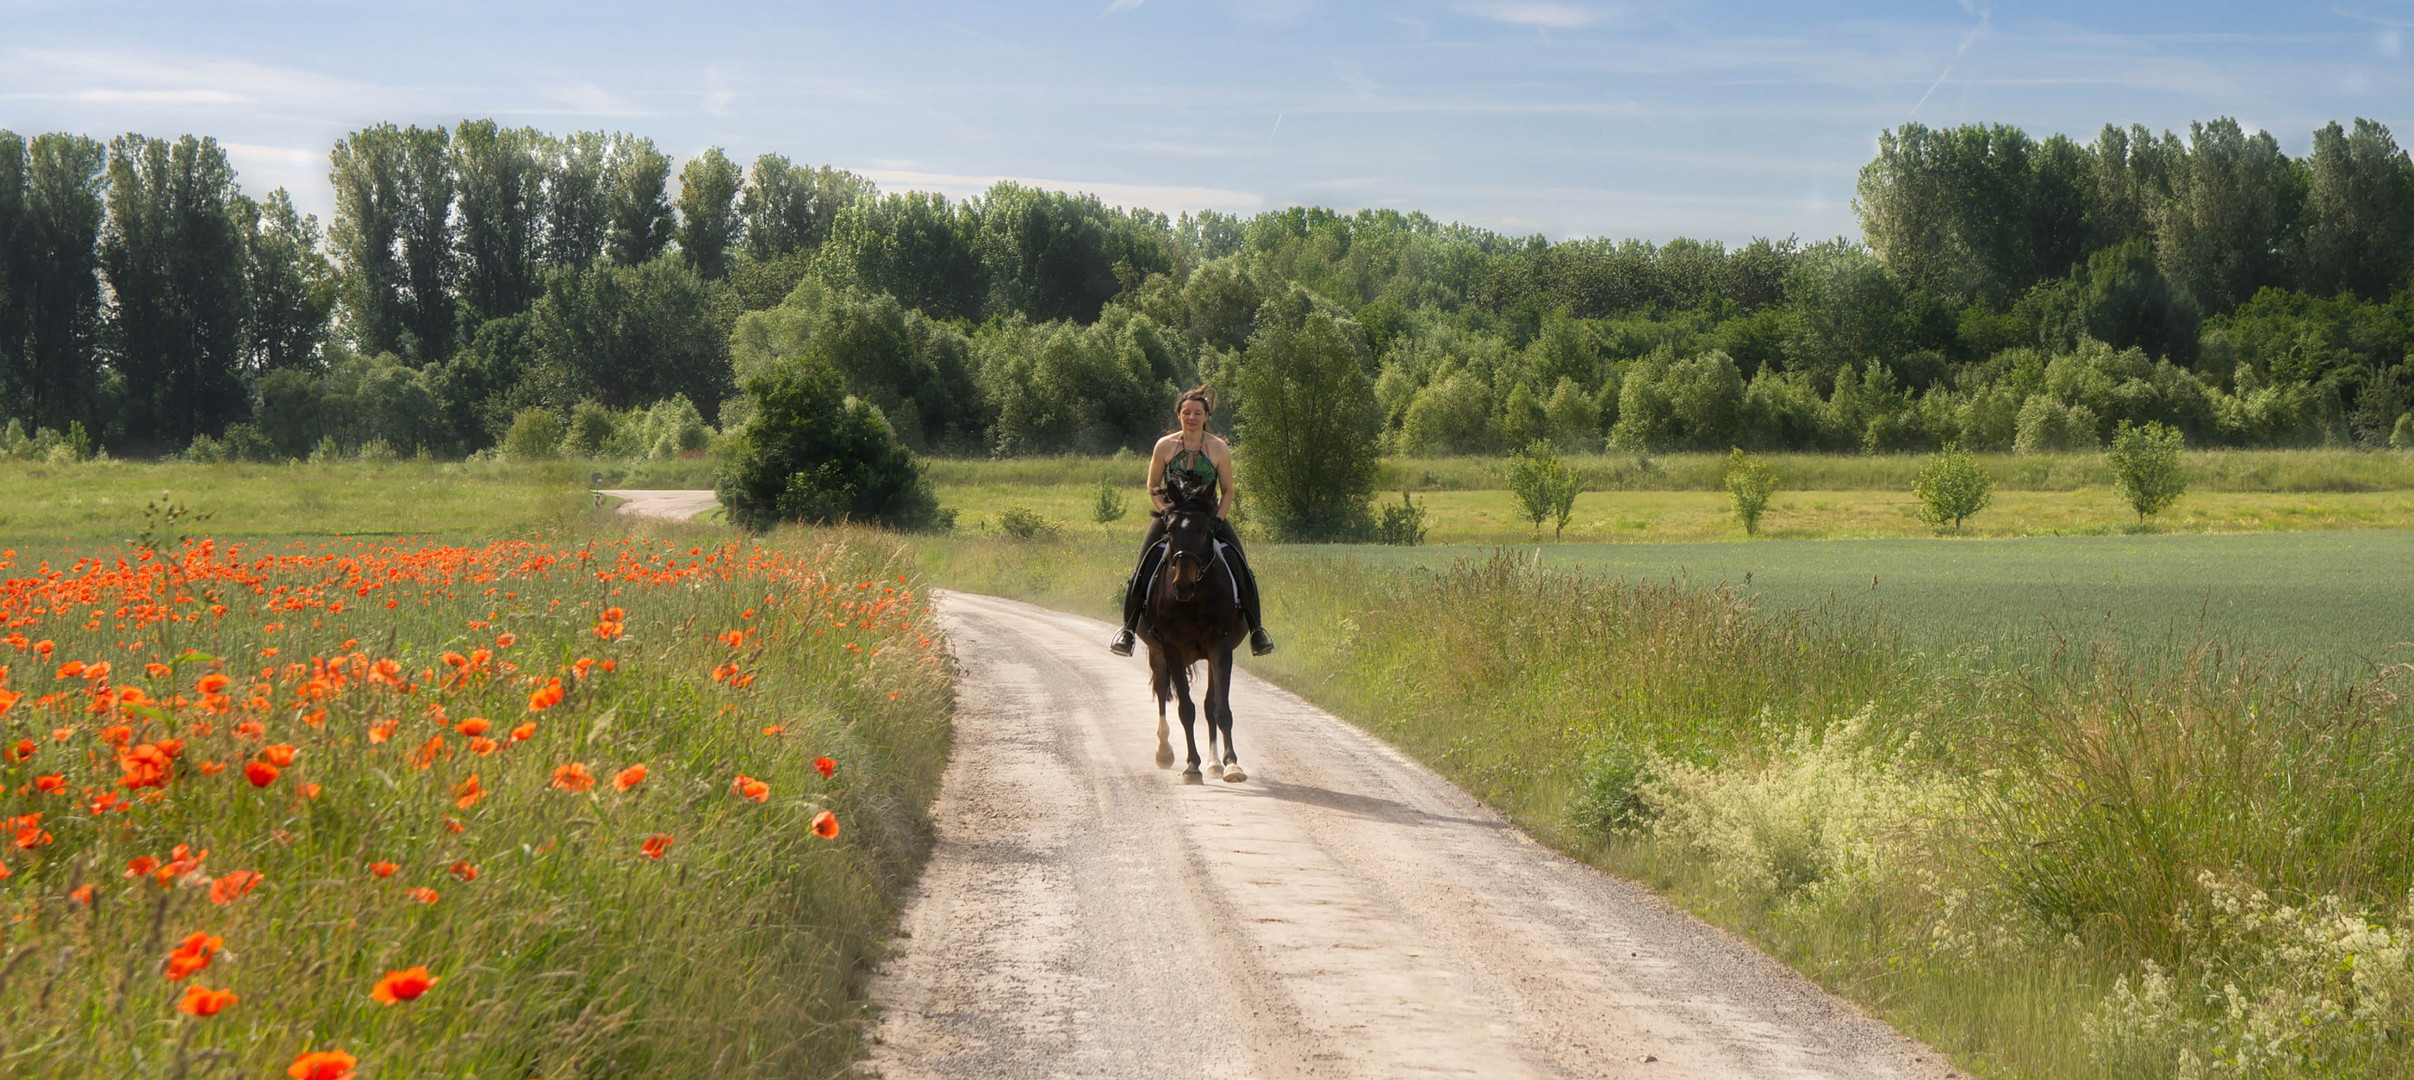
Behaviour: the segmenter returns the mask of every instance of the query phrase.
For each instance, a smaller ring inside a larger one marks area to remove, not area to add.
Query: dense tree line
[[[19,432],[0,446],[65,445],[73,431],[119,453],[304,454],[365,446],[457,456],[495,445],[534,409],[570,421],[682,398],[707,422],[733,429],[752,406],[740,387],[803,366],[825,368],[911,447],[949,453],[1103,452],[1144,446],[1160,429],[1171,387],[1213,378],[1236,398],[1217,418],[1245,433],[1255,395],[1334,365],[1293,353],[1355,357],[1375,437],[1400,453],[1500,452],[1545,437],[1567,447],[1891,449],[2096,446],[2121,420],[2168,422],[2198,443],[2265,445],[2414,441],[2414,167],[2381,124],[2326,125],[2301,159],[2225,118],[2176,134],[2109,127],[2088,144],[1999,126],[1892,129],[1860,176],[1861,241],[1651,242],[1513,237],[1390,210],[1163,215],[1005,183],[969,200],[882,191],[856,175],[768,154],[743,167],[716,149],[678,164],[646,138],[593,131],[559,135],[472,119],[449,129],[380,125],[349,134],[329,155],[337,216],[324,231],[281,191],[247,197],[212,139],[0,134],[0,384]]]

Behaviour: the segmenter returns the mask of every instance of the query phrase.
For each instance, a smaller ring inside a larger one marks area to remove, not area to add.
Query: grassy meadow
[[[78,491],[78,504],[9,499],[10,533],[42,533],[0,551],[0,641],[0,898],[12,915],[0,932],[0,1072],[22,1077],[284,1075],[289,1067],[355,1062],[365,1076],[836,1075],[859,1053],[862,979],[929,839],[925,809],[945,762],[951,671],[905,547],[880,534],[834,530],[745,539],[720,528],[633,523],[590,512],[572,471],[407,463],[276,468],[100,465],[15,477],[16,491]],[[111,540],[143,529],[142,502],[163,487],[217,517],[190,529],[204,538],[150,553]]]
[[[2099,455],[1981,455],[1998,484],[1994,505],[1967,522],[1969,536],[2118,535],[2141,531],[2196,533],[2414,528],[2414,455],[2340,451],[2214,452],[2188,454],[2191,489],[2173,508],[2143,527],[2117,493]],[[1383,503],[1397,502],[1404,489],[1428,510],[1428,543],[1438,545],[1556,543],[1688,543],[1745,539],[1721,480],[1724,456],[1693,454],[1648,458],[1570,457],[1588,483],[1563,534],[1524,520],[1493,459],[1407,459],[1385,462]],[[1782,483],[1761,525],[1771,539],[1839,539],[1932,536],[1934,530],[1917,519],[1910,491],[1921,456],[1769,455]],[[959,530],[994,529],[1005,510],[1017,507],[1035,512],[1065,532],[1111,535],[1127,527],[1094,523],[1100,481],[1128,493],[1128,515],[1146,514],[1138,493],[1145,459],[1037,458],[996,461],[939,460],[929,470],[944,505],[957,509]]]

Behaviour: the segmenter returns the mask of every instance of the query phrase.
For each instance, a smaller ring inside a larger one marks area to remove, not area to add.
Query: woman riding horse
[[[1276,647],[1262,626],[1257,583],[1243,556],[1238,540],[1226,518],[1234,500],[1231,453],[1226,441],[1204,430],[1214,407],[1212,390],[1204,385],[1185,392],[1177,400],[1178,430],[1161,438],[1156,444],[1147,471],[1148,494],[1155,509],[1154,520],[1145,536],[1139,564],[1127,583],[1122,627],[1108,648],[1118,655],[1131,656],[1136,642],[1135,632],[1150,580],[1165,556],[1163,541],[1170,505],[1165,482],[1179,474],[1200,489],[1218,493],[1212,527],[1225,548],[1238,585],[1240,605],[1248,626],[1253,655],[1266,655]]]

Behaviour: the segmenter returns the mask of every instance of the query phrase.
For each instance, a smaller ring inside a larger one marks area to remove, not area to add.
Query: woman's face
[[[1186,399],[1179,404],[1178,411],[1179,422],[1185,432],[1195,434],[1203,430],[1208,418],[1208,411],[1203,403],[1195,399]]]

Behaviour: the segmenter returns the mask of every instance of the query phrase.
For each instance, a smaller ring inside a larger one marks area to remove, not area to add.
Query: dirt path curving
[[[939,844],[903,920],[903,935],[872,989],[883,1010],[868,1071],[891,1080],[930,1077],[1945,1077],[1938,1057],[1741,943],[1672,909],[1643,890],[1545,850],[1463,792],[1385,745],[1265,682],[1243,677],[1235,695],[1236,738],[1249,781],[1188,787],[1154,765],[1154,715],[1143,660],[1108,655],[1105,624],[996,598],[945,593],[940,608],[963,668],[953,757],[935,810]]]
[[[634,516],[662,518],[672,520],[690,520],[717,508],[719,504],[715,491],[709,490],[653,489],[598,489],[596,493],[623,501],[615,509],[620,513]]]

